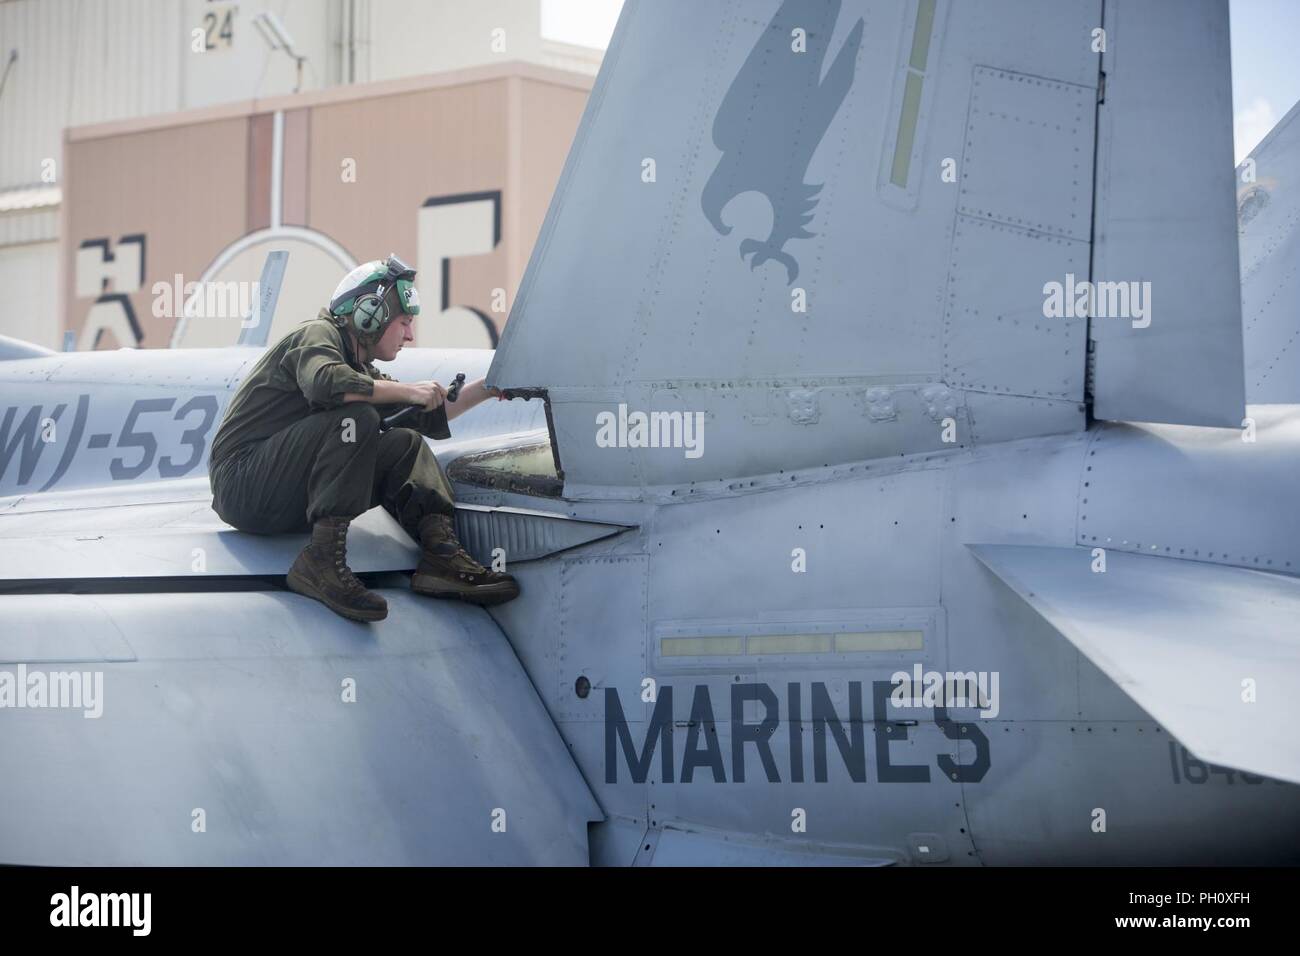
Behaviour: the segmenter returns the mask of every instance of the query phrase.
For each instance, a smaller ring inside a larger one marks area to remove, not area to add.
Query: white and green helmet
[[[374,260],[361,264],[345,275],[334,291],[330,301],[329,313],[354,331],[360,341],[368,344],[377,341],[391,322],[402,314],[418,315],[420,311],[419,296],[413,282],[416,272],[393,253],[385,260]]]

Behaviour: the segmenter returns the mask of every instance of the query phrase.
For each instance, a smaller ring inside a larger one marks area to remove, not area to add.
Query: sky
[[[1233,69],[1234,136],[1237,162],[1243,159],[1300,98],[1300,0],[1230,0]]]
[[[1232,45],[1235,161],[1239,163],[1300,98],[1300,0],[1230,0],[1230,21]],[[542,34],[553,39],[603,49],[608,45],[623,0],[542,0]]]
[[[541,31],[543,36],[552,39],[602,49],[607,47],[624,0],[541,0]]]

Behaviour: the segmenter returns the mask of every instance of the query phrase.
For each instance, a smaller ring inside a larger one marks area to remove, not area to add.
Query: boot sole
[[[459,589],[450,589],[427,585],[418,585],[413,578],[411,586],[413,592],[426,596],[443,599],[454,599],[483,606],[487,606],[505,603],[519,596],[520,591],[517,585],[510,587]]]
[[[318,601],[340,616],[358,622],[366,623],[384,620],[387,616],[387,610],[363,611],[349,608],[331,600],[307,580],[290,574],[286,580],[287,586],[296,593]]]

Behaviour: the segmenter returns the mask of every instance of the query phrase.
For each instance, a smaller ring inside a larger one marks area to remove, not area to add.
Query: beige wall
[[[85,318],[97,300],[77,293],[78,250],[84,243],[108,240],[110,255],[116,256],[122,237],[144,235],[144,282],[114,275],[103,293],[127,293],[142,335],[141,347],[167,346],[175,321],[153,317],[151,287],[155,281],[171,281],[175,272],[197,279],[204,265],[246,230],[245,201],[248,173],[248,120],[231,119],[101,138],[70,144],[66,155],[65,228],[62,236],[66,327],[77,331],[79,343]],[[105,335],[99,343],[101,348],[136,344]],[[87,281],[83,264],[82,292]]]
[[[349,263],[395,253],[423,268],[417,282],[424,302],[419,345],[488,345],[491,336],[480,314],[500,333],[590,90],[590,77],[522,64],[506,65],[231,106],[69,131],[65,145],[67,167],[63,253],[64,323],[88,346],[87,321],[106,330],[98,338],[101,349],[136,343],[119,341],[122,324],[111,321],[125,292],[143,336],[140,346],[234,344],[240,316],[156,317],[155,282],[212,280],[254,282],[269,249],[286,248],[291,252],[276,335],[324,303]],[[142,248],[130,245],[116,262],[99,263],[99,250],[83,244],[106,241],[111,256],[129,236],[143,236],[143,283],[123,265]],[[443,254],[449,259],[449,312],[439,317]]]
[[[326,107],[313,111],[311,141],[313,158],[309,205],[312,226],[338,239],[358,260],[382,257],[393,251],[412,264],[417,264],[417,218],[422,205],[431,198],[502,190],[503,204],[514,205],[518,197],[503,196],[509,151],[513,145],[507,110],[507,82],[505,78],[464,86]],[[509,286],[504,243],[491,252],[452,260],[450,286],[454,299],[488,312],[492,287]],[[341,182],[340,166],[347,156],[356,159],[357,182]],[[440,306],[430,297],[432,275],[416,279],[426,309]],[[549,198],[554,183],[543,186]]]
[[[511,233],[518,253],[513,257],[515,268],[515,288],[521,279],[533,246],[544,220],[552,193],[562,171],[570,145],[588,98],[587,92],[545,83],[522,84],[520,116],[520,204],[518,208],[518,230]]]

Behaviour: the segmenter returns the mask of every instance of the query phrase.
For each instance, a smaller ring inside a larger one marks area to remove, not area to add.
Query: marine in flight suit
[[[409,328],[419,306],[411,269],[395,257],[367,263],[350,272],[335,291],[329,307],[293,330],[267,350],[234,394],[213,442],[209,470],[215,512],[239,531],[263,534],[311,531],[311,540],[289,570],[287,582],[293,590],[321,601],[343,617],[372,622],[386,617],[387,603],[358,580],[346,563],[346,535],[350,521],[374,506],[383,506],[421,546],[421,557],[411,585],[417,593],[490,604],[512,599],[520,592],[513,576],[484,569],[463,550],[454,533],[454,492],[424,438],[450,438],[445,390],[435,382],[399,383],[375,369],[373,359],[390,360],[412,336]],[[496,393],[479,381],[464,387],[453,414],[459,414]],[[407,427],[379,431],[381,419],[411,405],[424,406]]]

